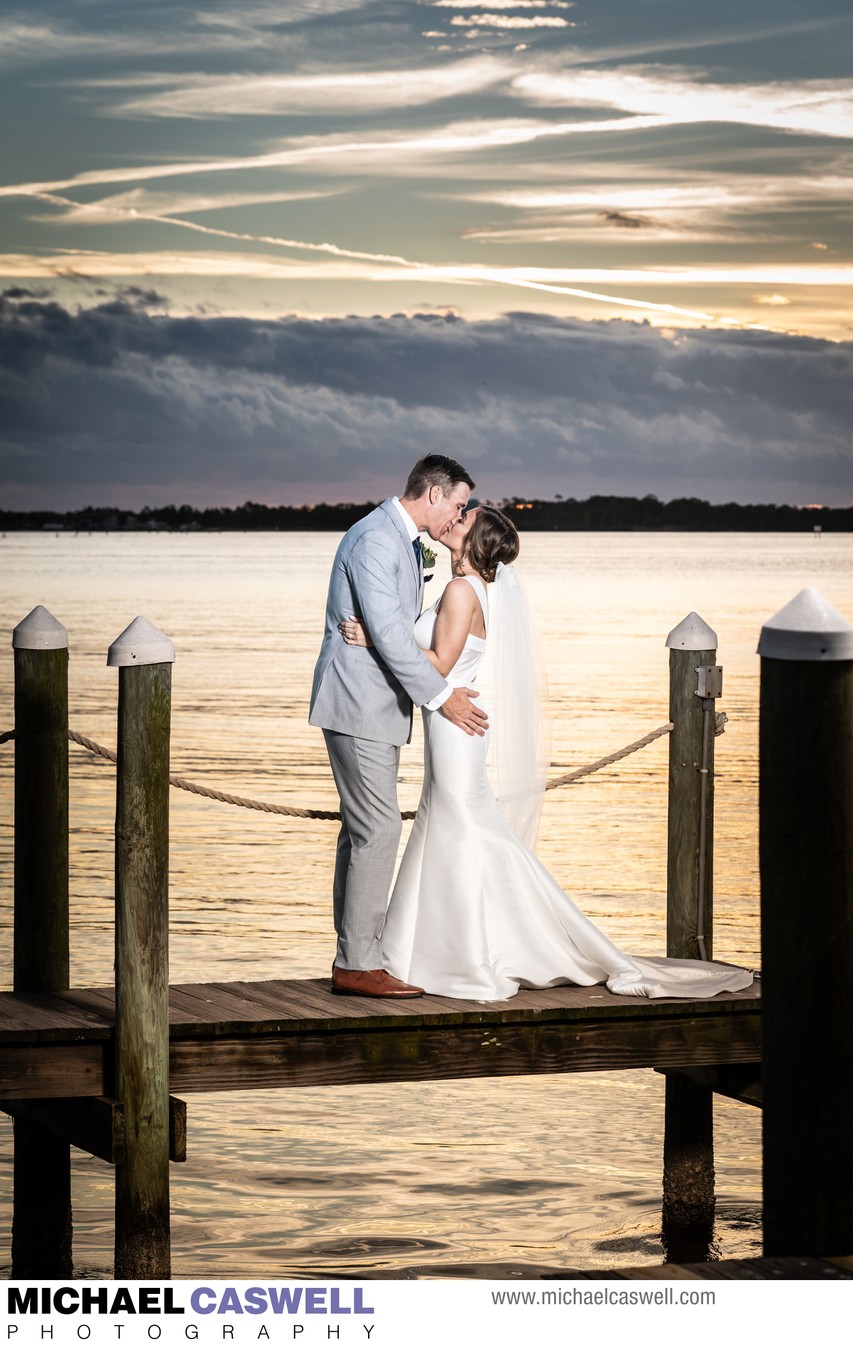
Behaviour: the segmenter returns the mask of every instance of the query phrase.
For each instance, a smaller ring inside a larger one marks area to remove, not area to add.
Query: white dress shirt
[[[418,540],[420,531],[411,516],[402,504],[398,497],[392,497],[392,502],[397,509],[404,523],[411,542]],[[451,695],[453,689],[448,683],[444,690],[436,695],[433,699],[426,704],[426,708],[433,711],[438,710]]]

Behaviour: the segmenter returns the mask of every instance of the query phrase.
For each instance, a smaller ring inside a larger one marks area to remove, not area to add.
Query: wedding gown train
[[[605,984],[612,993],[632,996],[703,998],[749,986],[753,975],[745,970],[691,960],[630,956],[620,951],[582,914],[537,858],[507,825],[490,788],[486,766],[490,734],[470,737],[438,713],[424,709],[425,773],[421,800],[391,898],[382,938],[384,964],[393,975],[435,994],[464,999],[499,1000],[509,998],[521,988]],[[452,685],[474,686],[487,642],[471,635],[448,678]],[[437,613],[433,607],[423,613],[414,628],[421,648],[431,648]],[[474,576],[466,576],[480,599],[488,632],[488,602],[485,584]]]

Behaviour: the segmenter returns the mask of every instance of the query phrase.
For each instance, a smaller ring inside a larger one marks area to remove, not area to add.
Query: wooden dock
[[[72,1273],[70,1143],[116,1163],[116,1279],[157,1279],[170,1277],[169,1161],[185,1154],[186,1104],[174,1094],[260,1088],[348,1085],[651,1068],[665,1072],[662,1233],[669,1261],[694,1262],[676,1243],[710,1245],[714,1220],[713,1092],[764,1107],[764,1258],[799,1256],[799,1271],[768,1261],[769,1275],[811,1274],[826,1255],[853,1252],[853,1073],[842,1068],[853,1042],[853,754],[853,627],[810,588],[764,625],[761,640],[760,806],[763,1000],[758,987],[705,1000],[649,1000],[611,995],[602,987],[523,991],[508,1002],[484,1003],[432,997],[394,1002],[332,995],[328,979],[168,986],[168,821],[171,640],[139,617],[111,645],[107,662],[119,670],[116,812],[116,988],[69,989],[68,745],[67,630],[41,607],[15,629],[15,898],[13,991],[0,994],[0,1108],[15,1116],[13,1277],[55,1279]],[[670,633],[670,736],[667,877],[667,956],[713,959],[714,727],[721,677],[714,633],[694,611]]]
[[[760,1061],[760,994],[758,986],[706,1000],[651,1000],[612,995],[601,986],[520,992],[513,999],[492,1004],[430,996],[401,1002],[331,994],[328,980],[177,984],[169,989],[169,1089],[178,1093],[327,1085],[343,1085],[639,1068],[668,1069],[746,1066]],[[21,1099],[114,1096],[115,1004],[112,987],[33,994],[0,993],[0,1104]]]
[[[462,1279],[469,1280],[545,1281],[552,1280],[569,1282],[580,1281],[672,1280],[685,1281],[732,1280],[853,1280],[853,1256],[837,1257],[791,1257],[754,1257],[696,1262],[685,1264],[667,1263],[585,1270],[572,1267],[511,1262],[454,1265],[445,1263],[393,1270],[383,1269],[381,1275],[363,1274],[363,1279],[406,1280],[426,1278],[446,1280]],[[560,1298],[559,1291],[550,1299],[552,1303],[572,1304],[573,1292],[567,1289]]]

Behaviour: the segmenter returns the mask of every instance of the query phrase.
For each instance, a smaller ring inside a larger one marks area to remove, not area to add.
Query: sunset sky
[[[18,508],[376,499],[397,489],[411,460],[426,451],[449,451],[466,463],[483,495],[643,494],[800,503],[853,504],[853,192],[853,9],[847,0],[494,0],[298,0],[161,4],[156,0],[32,0],[0,18],[0,104],[5,131],[0,180],[0,506]]]

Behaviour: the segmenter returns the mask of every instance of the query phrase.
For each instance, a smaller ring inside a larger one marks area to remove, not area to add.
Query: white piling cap
[[[120,667],[175,662],[175,650],[173,642],[144,617],[139,616],[119,635],[109,648],[106,665]]]
[[[853,627],[828,601],[815,587],[807,587],[764,624],[758,646],[760,656],[774,659],[793,661],[853,661]]]
[[[717,650],[717,635],[696,612],[691,612],[684,620],[669,633],[665,643],[665,647],[674,649],[693,650]]]
[[[68,648],[68,634],[66,628],[42,605],[38,605],[14,628],[12,640],[13,649],[50,650]]]

